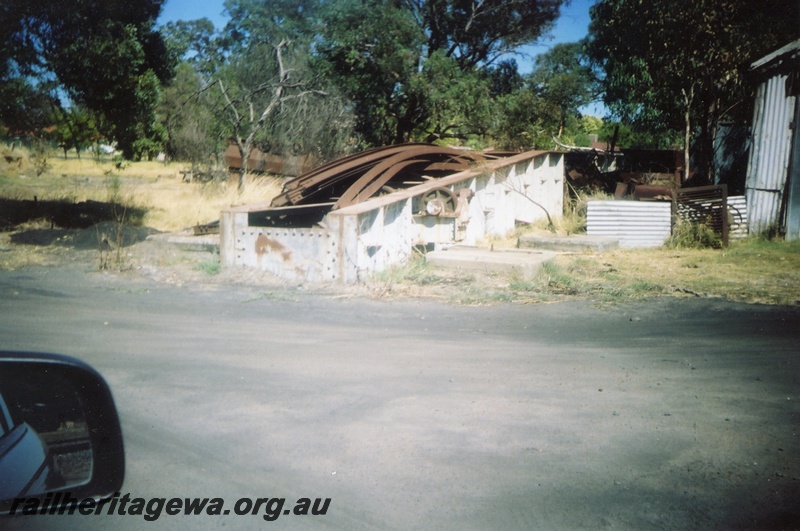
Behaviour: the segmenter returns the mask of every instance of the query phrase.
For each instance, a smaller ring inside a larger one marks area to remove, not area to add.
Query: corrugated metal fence
[[[729,215],[730,227],[729,231],[730,238],[739,239],[744,238],[748,236],[748,219],[747,204],[745,196],[729,196],[727,200]]]
[[[697,224],[705,224],[721,236],[723,246],[727,246],[729,241],[729,219],[727,201],[727,185],[714,185],[710,186],[680,189],[674,192],[677,216],[685,222]]]
[[[620,247],[631,248],[649,248],[661,246],[670,238],[672,226],[672,202],[626,201],[589,201],[587,211],[587,235],[610,237],[618,240]],[[698,223],[707,223],[709,214],[720,219],[724,197],[708,198],[699,198],[695,196],[692,200],[676,201],[677,214],[688,221]],[[727,198],[727,220],[719,219],[712,227],[721,232],[717,225],[728,224],[728,237],[736,239],[745,238],[748,234],[748,214],[745,196],[732,196]]]
[[[604,236],[618,239],[620,247],[631,248],[637,248],[658,247],[664,244],[671,234],[672,218],[672,202],[616,201],[589,201],[587,209],[587,234],[591,236]]]

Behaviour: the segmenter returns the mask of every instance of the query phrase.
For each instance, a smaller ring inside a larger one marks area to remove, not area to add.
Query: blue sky
[[[186,20],[194,20],[202,18],[208,18],[214,23],[217,29],[221,29],[229,19],[223,15],[224,8],[222,0],[166,0],[163,6],[161,15],[158,20],[158,24],[164,24],[171,21]]]

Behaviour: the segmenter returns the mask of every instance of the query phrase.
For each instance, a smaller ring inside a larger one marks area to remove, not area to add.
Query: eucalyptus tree
[[[293,49],[290,42],[284,39],[276,44],[264,43],[250,47],[246,55],[238,56],[216,75],[206,89],[215,91],[219,96],[219,104],[216,108],[217,114],[227,125],[231,140],[237,147],[242,163],[240,168],[239,189],[244,189],[250,156],[255,147],[260,145],[264,151],[276,151],[285,153],[289,150],[307,154],[318,154],[324,158],[331,150],[336,151],[341,134],[336,134],[338,128],[347,129],[347,120],[343,105],[332,95],[321,88],[305,66],[306,56]]]
[[[594,101],[596,97],[596,90],[592,70],[583,57],[583,43],[579,42],[556,44],[547,52],[538,56],[535,62],[534,69],[528,79],[529,86],[534,92],[552,106],[558,109],[558,118],[556,136],[561,136],[570,119],[577,120],[581,117],[580,108]]]
[[[460,137],[487,129],[485,121],[492,113],[486,109],[486,94],[492,91],[492,80],[487,74],[502,57],[539,38],[557,18],[563,0],[343,0],[326,3],[318,10],[321,23],[315,52],[325,75],[332,79],[354,103],[357,116],[357,130],[368,145],[395,143],[418,139]]]
[[[605,102],[618,117],[629,123],[644,125],[652,131],[674,130],[683,132],[685,176],[690,176],[690,147],[694,138],[699,140],[700,174],[709,177],[712,173],[712,146],[717,124],[724,119],[747,120],[751,114],[750,106],[753,84],[747,72],[752,61],[800,37],[800,4],[795,0],[766,0],[759,2],[739,0],[601,0],[591,8],[589,54],[601,73]]]

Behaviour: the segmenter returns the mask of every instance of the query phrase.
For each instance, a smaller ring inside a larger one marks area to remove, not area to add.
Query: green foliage
[[[198,20],[170,22],[163,26],[160,30],[171,59],[175,63],[184,62],[189,65],[199,73],[206,77],[211,77],[216,70],[225,62],[222,54],[220,38],[216,33],[213,23],[206,17]]]
[[[590,145],[588,133],[597,131],[603,122],[598,118],[582,117],[579,109],[594,99],[594,82],[589,68],[584,63],[581,43],[556,44],[549,52],[538,57],[534,70],[517,89],[496,98],[495,118],[489,129],[491,136],[500,147],[513,150],[536,149],[551,149],[555,147],[553,136],[563,142],[574,145]]]
[[[95,117],[91,133],[115,140],[127,159],[151,158],[165,147],[169,156],[194,162],[208,160],[210,153],[220,152],[229,136],[250,138],[252,145],[280,153],[313,153],[325,160],[356,148],[416,140],[459,143],[479,147],[488,144],[518,148],[553,146],[550,136],[562,134],[583,144],[589,140],[580,129],[578,109],[586,99],[588,83],[579,59],[579,45],[561,45],[539,60],[536,75],[523,81],[513,60],[500,61],[501,56],[537,39],[551,26],[565,0],[489,0],[468,4],[458,0],[397,2],[393,0],[343,0],[335,2],[316,0],[227,0],[225,7],[231,18],[224,31],[217,33],[209,19],[169,23],[157,34],[151,28],[164,0],[142,0],[142,4],[69,0],[56,5],[36,6],[25,21],[44,46],[31,49],[16,24],[2,30],[13,45],[2,50],[28,73],[45,72],[62,90],[43,95],[65,94]],[[283,39],[290,43],[284,56],[290,74],[282,86],[325,97],[279,98],[281,104],[262,117],[278,84],[274,46]],[[77,117],[68,116],[72,105],[55,105],[62,109],[58,140],[64,150],[86,142],[77,135]],[[179,79],[170,83],[171,67],[180,60]],[[22,0],[10,0],[10,12],[21,9]],[[212,81],[227,93],[207,90]],[[88,10],[92,20],[83,23]]]
[[[561,136],[569,119],[576,119],[580,117],[579,109],[593,100],[595,91],[590,67],[586,65],[582,59],[582,42],[556,44],[548,52],[537,57],[535,67],[528,80],[531,89],[550,106],[559,109],[557,136]]]
[[[34,135],[41,136],[44,129],[52,124],[52,105],[51,98],[46,85],[37,85],[24,78],[12,78],[4,80],[0,79],[0,125],[6,127],[12,135]]]
[[[318,59],[317,66],[355,105],[356,131],[367,145],[382,145],[409,140],[417,124],[426,117],[422,110],[421,93],[413,85],[418,82],[420,55],[425,36],[409,13],[390,2],[368,2],[360,0],[346,0],[329,4],[323,15],[325,23],[321,35],[322,39],[317,48]]]
[[[313,154],[324,160],[340,155],[347,150],[347,142],[350,138],[351,121],[346,104],[328,84],[311,70],[307,49],[284,40],[278,43],[256,43],[243,54],[234,58],[223,68],[218,71],[215,80],[215,94],[218,103],[212,108],[216,115],[226,126],[226,137],[241,138],[243,147],[260,146],[262,150],[280,154]]]
[[[57,127],[52,137],[64,151],[65,160],[69,149],[74,149],[77,157],[80,158],[81,151],[86,147],[90,145],[93,139],[99,136],[95,114],[86,109],[76,105],[64,109],[57,105],[55,115]]]
[[[519,73],[517,63],[513,58],[504,60],[498,62],[497,66],[488,68],[486,72],[491,88],[491,96],[494,97],[506,95],[513,93],[522,88],[524,84],[524,77]]]
[[[421,75],[414,78],[412,88],[427,116],[427,120],[417,126],[417,133],[423,141],[432,142],[450,138],[455,138],[465,141],[472,135],[481,135],[485,132],[492,117],[494,108],[490,93],[490,86],[486,77],[476,70],[462,70],[455,59],[446,57],[442,52],[436,52],[426,61]]]
[[[605,123],[601,118],[595,116],[585,115],[581,117],[579,122],[580,132],[587,134],[599,134]]]
[[[32,144],[29,159],[35,170],[37,177],[40,176],[50,170],[52,166],[49,160],[49,143],[41,138],[36,138]]]
[[[427,37],[425,47],[428,57],[438,51],[444,52],[445,56],[455,58],[463,69],[469,69],[492,63],[501,55],[533,42],[552,26],[559,13],[563,0],[484,0],[480,2],[466,2],[462,0],[416,0],[403,3]]]
[[[556,264],[552,262],[548,262],[543,265],[538,277],[538,280],[544,289],[553,293],[568,295],[576,295],[581,292],[583,282],[569,271],[566,271]]]
[[[163,89],[163,96],[158,108],[159,122],[163,124],[166,134],[166,153],[169,158],[189,162],[196,166],[207,162],[213,153],[221,147],[218,138],[224,136],[218,128],[212,110],[213,100],[208,91],[202,91],[202,80],[200,75],[190,63],[184,62],[177,65],[175,79]]]
[[[635,127],[614,121],[604,121],[597,133],[600,141],[610,145],[616,132],[616,142],[615,146],[622,148],[649,149],[673,149],[681,143],[680,135],[674,132],[665,131],[660,133],[648,131],[646,127],[640,125]]]
[[[560,121],[560,110],[549,102],[538,96],[532,90],[523,89],[514,93],[503,96],[497,99],[498,110],[496,119],[492,125],[491,134],[501,148],[513,150],[542,149],[551,149],[555,146],[551,138],[557,134]]]
[[[489,130],[494,112],[490,105],[492,94],[507,94],[516,89],[519,81],[512,71],[513,63],[500,63],[495,69],[489,65],[500,55],[537,38],[555,20],[562,0],[549,0],[537,2],[488,0],[468,7],[457,1],[418,1],[401,3],[388,0],[347,0],[328,4],[320,15],[321,40],[316,47],[320,68],[355,105],[357,131],[366,145],[380,145],[417,139],[436,140],[450,137],[468,141],[471,134]]]
[[[276,154],[313,154],[319,159],[326,160],[342,154],[349,149],[351,122],[346,104],[324,78],[310,69],[311,41],[315,39],[318,1],[279,1],[229,0],[225,5],[231,19],[223,32],[214,35],[210,21],[200,20],[167,25],[163,30],[173,55],[185,59],[176,72],[181,80],[168,88],[161,115],[169,136],[169,152],[171,156],[196,163],[208,160],[210,154],[224,150],[228,138],[241,138],[248,150],[257,147]],[[284,67],[282,75],[276,52],[279,42]]]
[[[654,296],[662,293],[666,290],[661,284],[649,280],[619,275],[611,265],[594,259],[578,257],[564,263],[549,262],[544,264],[537,274],[530,276],[512,276],[508,286],[512,299],[518,299],[523,295],[542,301],[569,296],[590,297],[598,302],[611,303],[626,299],[631,299]]]
[[[378,282],[387,285],[409,282],[419,285],[433,285],[447,282],[447,279],[436,272],[425,260],[423,256],[414,256],[403,266],[392,267],[384,271],[377,274],[375,278]]]
[[[153,71],[149,70],[138,78],[131,107],[127,110],[126,114],[130,119],[117,124],[114,128],[115,132],[114,136],[118,140],[120,148],[127,159],[140,160],[152,160],[163,148],[166,138],[166,132],[164,126],[157,121],[156,110],[161,99],[161,86]]]
[[[122,179],[117,173],[110,173],[107,177],[106,184],[108,197],[107,198],[107,202],[113,205],[121,204],[124,200],[122,190]]]
[[[196,264],[195,269],[204,273],[209,276],[213,276],[218,275],[221,271],[221,263],[219,257],[217,257],[207,260],[200,262]]]
[[[225,0],[225,8],[230,16],[230,20],[224,31],[223,44],[232,55],[237,55],[257,44],[285,39],[292,41],[297,47],[303,47],[310,42],[318,29],[320,8],[326,3],[321,0]]]
[[[66,98],[73,104],[79,104],[105,118],[98,125],[108,136],[116,138],[127,157],[135,156],[133,142],[142,136],[157,139],[151,136],[153,114],[144,110],[155,106],[158,83],[169,78],[172,69],[163,42],[152,27],[160,11],[163,0],[141,0],[137,2],[118,0],[66,0],[54,2],[30,2],[23,0],[7,0],[0,12],[0,19],[5,45],[0,53],[0,82],[4,84],[19,80],[30,81],[31,86],[48,86],[52,91],[51,95],[59,100]]]

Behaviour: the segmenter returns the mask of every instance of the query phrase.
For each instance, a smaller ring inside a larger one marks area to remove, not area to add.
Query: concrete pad
[[[546,251],[508,250],[491,250],[473,247],[456,246],[446,250],[430,252],[426,254],[426,262],[435,267],[488,272],[517,272],[527,274],[534,274],[541,268],[542,264],[554,260],[556,256],[556,252]]]
[[[186,232],[184,233],[164,233],[151,235],[146,238],[149,240],[154,240],[174,245],[188,251],[203,252],[219,252],[220,238],[218,234],[196,236]]]
[[[601,236],[592,236],[584,234],[565,236],[552,236],[530,235],[520,237],[518,245],[521,249],[526,249],[530,248],[560,251],[605,251],[619,248],[619,239],[611,237]]]

